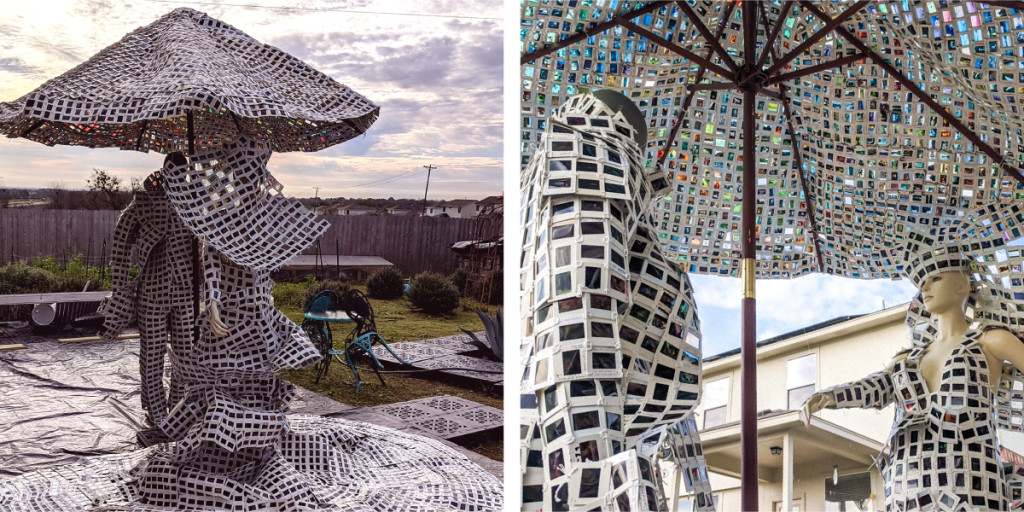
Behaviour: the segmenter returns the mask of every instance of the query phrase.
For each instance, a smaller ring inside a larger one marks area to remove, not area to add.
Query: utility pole
[[[315,190],[315,208],[317,208],[319,206],[318,197],[319,190],[322,188],[318,186],[317,187],[313,187]]]
[[[430,174],[433,168],[437,168],[431,165],[426,166],[422,166],[428,169],[428,173],[424,198],[423,207],[423,211],[421,216],[425,216],[425,213],[427,201],[427,192],[429,189],[429,182]]]

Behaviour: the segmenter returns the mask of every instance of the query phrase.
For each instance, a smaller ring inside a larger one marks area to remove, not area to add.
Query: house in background
[[[479,201],[473,206],[473,210],[474,208],[473,216],[479,216],[483,212],[486,207],[496,203],[498,208],[500,208],[503,201],[503,196],[489,196]]]
[[[436,216],[440,216],[444,214],[443,205],[442,203],[429,203],[425,209],[424,216],[429,216],[431,217]]]
[[[450,200],[443,202],[429,204],[426,209],[426,216],[446,216],[452,218],[473,218],[477,216],[481,210],[480,201],[464,199],[462,200]]]
[[[336,204],[321,206],[314,209],[315,213],[321,215],[344,215],[348,216],[357,215],[362,215],[375,213],[379,210],[377,208],[361,205],[354,203],[346,203],[344,204]]]
[[[893,404],[880,411],[865,409],[823,410],[813,416],[810,428],[804,428],[799,411],[805,399],[818,390],[860,379],[884,368],[899,351],[910,346],[908,327],[905,323],[907,303],[867,315],[842,317],[757,343],[758,474],[760,482],[760,511],[872,511],[884,509],[884,481],[872,464],[888,436],[894,416]],[[738,349],[703,359],[703,397],[696,410],[703,453],[709,470],[716,510],[740,510],[740,357]],[[1024,451],[1024,434],[999,430],[999,436],[1005,459],[1019,457],[1015,452]],[[693,506],[679,483],[667,495],[682,494],[672,511],[689,511]]]
[[[352,204],[348,204],[338,208],[337,214],[350,216],[376,213],[378,209],[374,207],[370,207],[353,203]]]

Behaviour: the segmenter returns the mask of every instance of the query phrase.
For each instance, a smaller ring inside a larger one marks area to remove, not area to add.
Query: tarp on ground
[[[60,343],[54,338],[34,336],[26,329],[15,336],[0,336],[0,344],[23,343],[28,349],[0,352],[0,476],[10,476],[76,460],[81,457],[130,451],[140,447],[135,439],[144,417],[139,394],[138,340]],[[73,331],[67,331],[66,336],[78,336]]]

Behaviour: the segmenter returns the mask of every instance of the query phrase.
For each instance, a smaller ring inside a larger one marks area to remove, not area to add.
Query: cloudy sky
[[[757,341],[784,334],[838,317],[876,312],[886,307],[891,307],[909,302],[917,292],[910,281],[868,280],[851,279],[816,274],[790,280],[760,280],[756,282],[757,312]],[[694,287],[703,338],[703,354],[708,356],[739,348],[741,327],[740,318],[740,302],[742,295],[742,279],[711,276],[690,275]]]
[[[437,166],[430,178],[430,199],[478,198],[502,194],[502,39],[502,0],[208,0],[204,1],[124,0],[48,0],[43,8],[40,2],[3,2],[0,6],[0,101],[12,101],[80,63],[134,29],[148,24],[180,5],[200,10],[304,61],[380,105],[382,115],[365,136],[314,154],[278,153],[268,165],[292,196],[312,197],[314,186],[321,186],[320,197],[423,197],[427,165]],[[122,178],[145,177],[163,161],[160,155],[102,149],[45,146],[23,140],[0,138],[0,176],[4,185],[14,187],[42,187],[60,179],[73,188],[83,188],[92,168],[105,169]],[[371,184],[414,171],[419,172],[389,183]]]

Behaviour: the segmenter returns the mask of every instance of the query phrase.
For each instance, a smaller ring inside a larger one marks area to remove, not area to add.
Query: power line
[[[234,4],[214,2],[192,1],[186,0],[186,3],[201,5],[209,5],[223,7],[238,7],[294,11],[315,12],[322,12],[326,11],[359,14],[430,17],[502,21],[502,18],[466,16],[439,14],[419,13],[392,12],[372,11],[352,10],[333,8],[313,8],[259,5],[247,4]],[[147,0],[153,3],[162,3],[179,5],[184,2],[173,0]]]
[[[362,188],[377,185],[385,184],[411,177],[415,175],[423,173],[425,171],[417,169],[404,173],[380,179],[372,182],[354,185],[339,187],[332,187],[331,190],[340,189]]]

